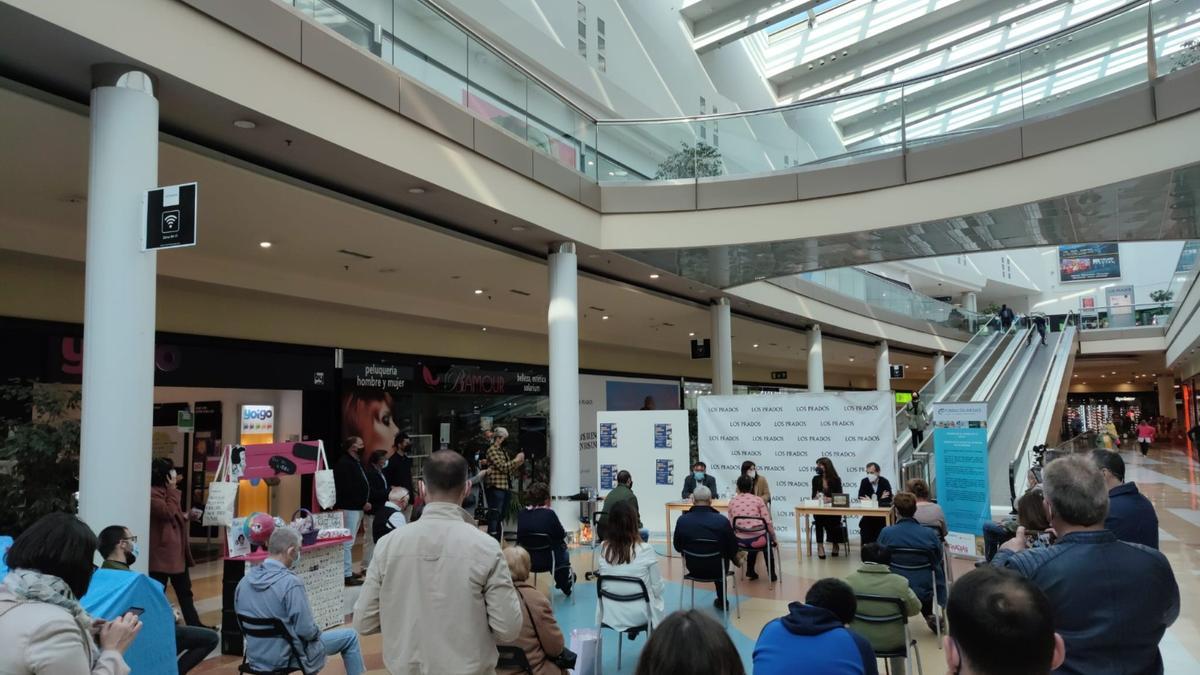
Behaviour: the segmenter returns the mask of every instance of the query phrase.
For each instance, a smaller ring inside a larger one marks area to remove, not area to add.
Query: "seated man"
[[[219,635],[216,631],[205,628],[186,626],[179,610],[173,607],[175,616],[175,633],[178,673],[182,675],[199,665],[219,644]],[[98,549],[104,560],[101,568],[124,571],[132,571],[130,567],[140,553],[136,536],[126,527],[119,525],[114,525],[103,528],[98,539]]]
[[[808,591],[804,603],[791,602],[787,616],[769,622],[760,633],[753,652],[753,675],[788,675],[801,672],[825,675],[878,675],[877,662],[871,646],[866,639],[846,628],[854,619],[857,604],[854,592],[846,582],[833,578],[818,580]]]
[[[405,512],[410,504],[411,495],[407,488],[397,486],[391,488],[388,494],[388,499],[382,506],[379,513],[375,514],[372,525],[372,536],[375,543],[394,530],[406,524]]]
[[[550,507],[550,497],[548,485],[542,482],[535,482],[525,491],[525,503],[529,505],[518,514],[517,527],[517,539],[519,544],[526,547],[543,545],[548,542],[553,548],[549,550],[529,550],[532,569],[540,571],[549,570],[553,572],[555,584],[566,596],[571,594],[575,580],[566,543],[566,533],[557,515]],[[547,539],[542,537],[526,538],[530,535],[545,535]]]
[[[943,607],[946,600],[945,576],[942,556],[943,548],[937,532],[920,524],[915,518],[917,504],[915,495],[908,492],[901,492],[894,497],[894,505],[898,518],[895,524],[887,527],[880,533],[878,544],[889,551],[893,571],[908,579],[909,585],[922,603],[921,611],[930,629],[936,632],[937,628],[933,607],[934,599]],[[900,553],[890,550],[898,548],[928,551],[932,558],[936,574],[936,588],[933,583],[928,569],[908,570],[897,567],[897,563],[909,566],[920,565],[928,559],[914,554]]]
[[[947,607],[950,633],[945,637],[945,654],[949,672],[961,675],[998,675],[1012,673],[1026,675],[1046,675],[1063,664],[1065,654],[1063,638],[1054,632],[1054,616],[1045,595],[1032,583],[1012,572],[989,567],[983,567],[972,571],[955,582]]]
[[[847,577],[846,581],[857,596],[870,595],[894,598],[904,601],[906,616],[915,616],[921,611],[921,602],[909,586],[907,578],[891,572],[889,567],[890,555],[877,542],[863,545],[861,553],[863,564],[858,570]],[[849,627],[867,640],[875,651],[895,651],[905,649],[905,632],[901,624],[876,624],[863,621],[856,618]],[[894,605],[860,599],[857,614],[870,617],[881,617],[894,615],[897,609]],[[904,673],[905,659],[901,657],[893,657],[890,670],[900,674]]]
[[[1155,549],[1159,549],[1159,522],[1153,505],[1138,489],[1134,482],[1124,482],[1125,474],[1125,463],[1119,454],[1105,450],[1092,450],[1093,461],[1104,477],[1108,490],[1109,506],[1104,528],[1112,532],[1119,540],[1144,545]]]
[[[362,675],[365,671],[357,634],[353,629],[345,628],[322,632],[314,621],[303,581],[291,570],[301,559],[301,535],[292,527],[277,527],[268,541],[268,557],[262,564],[252,567],[237,585],[234,604],[237,615],[252,618],[279,618],[291,636],[291,642],[276,638],[245,638],[246,663],[256,671],[270,671],[286,668],[300,668],[306,673],[320,672],[324,666],[327,655],[341,654],[347,675]]]
[[[632,491],[632,476],[627,470],[620,470],[616,476],[617,486],[606,495],[604,499],[602,512],[597,524],[597,541],[602,541],[607,518],[606,514],[612,510],[616,504],[625,501],[629,501],[633,507],[639,514],[639,533],[643,541],[648,541],[649,532],[642,524],[636,495]]]
[[[692,467],[692,473],[685,478],[682,491],[682,499],[687,499],[691,497],[698,486],[707,486],[710,492],[711,498],[719,498],[715,477],[707,474],[707,465],[701,461],[697,461]]]
[[[711,506],[712,494],[706,486],[702,485],[694,489],[692,496],[694,506],[679,517],[674,529],[673,546],[681,553],[686,550],[697,553],[709,553],[715,548],[722,554],[718,557],[706,558],[685,558],[685,564],[689,574],[700,577],[720,579],[729,567],[724,562],[734,563],[738,551],[736,537],[730,521]],[[713,605],[719,609],[728,609],[728,604],[723,595],[722,584],[719,580],[715,584],[717,597]],[[708,540],[717,542],[716,544],[697,542],[697,540]]]

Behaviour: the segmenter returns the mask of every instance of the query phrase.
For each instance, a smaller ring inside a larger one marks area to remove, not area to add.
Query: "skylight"
[[[816,5],[806,12],[798,13],[768,26],[764,29],[768,36],[796,25],[804,21],[808,20],[810,16],[814,18],[822,13],[853,1],[854,0],[827,0]]]

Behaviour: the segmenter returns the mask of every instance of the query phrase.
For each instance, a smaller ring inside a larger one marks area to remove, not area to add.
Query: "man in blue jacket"
[[[238,615],[253,618],[279,618],[288,630],[291,640],[245,637],[246,663],[256,671],[269,672],[286,668],[300,668],[305,673],[318,673],[324,668],[327,655],[341,654],[347,675],[362,675],[365,671],[357,634],[353,629],[345,628],[322,632],[316,624],[311,611],[303,581],[291,571],[301,559],[301,536],[294,528],[278,527],[268,541],[268,557],[262,564],[252,568],[238,584],[235,594],[235,608]]]
[[[692,496],[697,487],[702,485],[708,488],[713,499],[719,497],[715,478],[707,473],[707,467],[705,463],[701,461],[697,461],[692,467],[692,473],[685,478],[681,494],[682,498],[686,500]]]
[[[1114,534],[1119,540],[1144,545],[1155,549],[1159,549],[1159,525],[1157,515],[1151,502],[1141,493],[1134,482],[1124,482],[1125,472],[1125,463],[1118,453],[1101,449],[1093,450],[1093,461],[1104,477],[1108,493],[1109,502],[1108,513],[1104,526]]]
[[[889,551],[892,558],[892,571],[908,579],[910,587],[922,602],[922,614],[931,630],[937,632],[937,626],[933,606],[935,599],[939,606],[945,606],[947,597],[943,559],[943,548],[937,531],[920,523],[915,519],[916,507],[916,496],[908,492],[901,492],[894,496],[893,505],[899,518],[896,523],[883,529],[876,542]],[[900,566],[918,566],[930,560],[933,562],[936,579],[936,589],[929,569],[906,569]],[[915,549],[928,552],[926,556],[893,549]]]
[[[1158,646],[1167,628],[1177,619],[1180,611],[1180,592],[1169,563],[1161,552],[1145,546],[1121,541],[1103,526],[1109,501],[1103,477],[1089,457],[1069,456],[1049,462],[1044,469],[1044,503],[1050,523],[1059,537],[1053,546],[1027,550],[1024,528],[998,552],[991,564],[1014,570],[1042,589],[1052,606],[1056,631],[1066,644],[1066,660],[1055,673],[1078,675],[1105,673],[1162,673],[1164,666]]]
[[[789,614],[768,623],[760,633],[753,654],[753,671],[755,675],[788,675],[801,672],[828,675],[878,675],[876,657],[868,641],[847,628],[854,618],[858,604],[852,588],[841,579],[828,578],[817,581],[809,590],[803,603],[795,602],[789,603]]]
[[[699,577],[720,579],[730,567],[723,562],[732,564],[737,554],[737,542],[733,528],[728,519],[711,506],[712,493],[707,486],[701,485],[695,489],[692,495],[694,506],[678,518],[674,529],[673,542],[675,549],[681,553],[686,550],[693,553],[701,554],[718,551],[721,555],[709,558],[685,558],[685,564],[689,574]],[[715,582],[717,597],[713,605],[722,610],[728,608],[728,603],[724,600],[722,582]],[[715,540],[716,544],[697,542],[697,540]]]

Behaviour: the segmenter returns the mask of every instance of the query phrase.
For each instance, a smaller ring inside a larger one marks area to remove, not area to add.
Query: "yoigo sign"
[[[240,430],[242,435],[274,435],[274,407],[269,405],[243,405],[242,409]]]

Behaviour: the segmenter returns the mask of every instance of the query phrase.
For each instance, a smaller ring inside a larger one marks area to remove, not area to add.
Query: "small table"
[[[810,516],[865,517],[885,517],[889,525],[894,523],[893,509],[889,506],[885,507],[864,508],[854,507],[834,507],[827,505],[820,506],[798,506],[794,507],[797,537],[797,544],[803,531],[806,542],[806,555],[812,557],[812,538],[809,533]],[[801,516],[803,516],[804,526],[801,530]]]
[[[672,511],[686,512],[695,504],[690,500],[681,500],[677,501],[667,502],[665,506],[666,522],[666,545],[667,557],[674,557],[673,549],[672,528]],[[714,509],[727,513],[729,504],[728,500],[713,500],[711,505]]]

